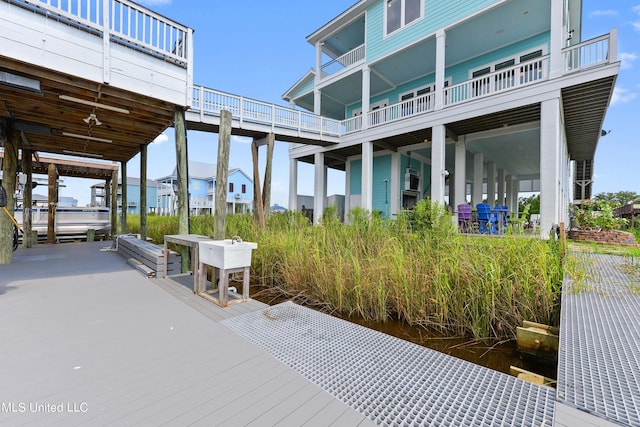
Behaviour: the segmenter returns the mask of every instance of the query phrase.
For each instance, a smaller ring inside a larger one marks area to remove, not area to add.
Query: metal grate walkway
[[[504,374],[309,309],[287,302],[265,309],[224,320],[223,324],[260,347],[322,388],[379,424],[391,426],[412,425],[500,426],[532,426],[551,425],[554,409],[555,391],[547,387],[534,385]]]
[[[588,255],[589,276],[582,291],[578,292],[570,278],[565,278],[562,304],[557,397],[558,401],[601,418],[626,425],[640,426],[640,279],[640,264],[637,259],[630,271],[625,269],[625,265],[631,265],[632,259],[608,255]]]

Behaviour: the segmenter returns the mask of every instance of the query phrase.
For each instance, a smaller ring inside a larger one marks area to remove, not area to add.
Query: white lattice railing
[[[435,103],[435,98],[433,93],[429,93],[424,95],[397,103],[368,113],[368,127],[375,127],[391,122],[432,111],[433,111]]]
[[[611,38],[615,38],[616,34],[614,29],[611,34],[607,34],[590,40],[585,41],[570,47],[563,49],[564,67],[564,72],[572,72],[616,61],[615,48],[616,42]]]
[[[335,120],[300,111],[218,91],[198,86],[193,86],[192,111],[197,112],[203,117],[209,115],[218,116],[222,110],[230,111],[233,118],[241,122],[251,122],[269,125],[272,129],[285,128],[328,136],[340,136],[342,129],[342,124],[339,120]]]
[[[539,58],[472,79],[445,89],[444,98],[445,107],[463,102],[484,97],[509,90],[528,85],[548,79],[549,56]]]
[[[149,10],[128,0],[11,0],[11,3],[39,12],[51,19],[77,24],[79,29],[100,34],[107,28],[111,39],[150,54],[158,55],[186,67],[189,61],[188,54],[188,44],[190,29]]]
[[[365,58],[365,44],[353,49],[345,54],[321,66],[321,76],[324,77],[334,74],[348,67],[364,60]]]

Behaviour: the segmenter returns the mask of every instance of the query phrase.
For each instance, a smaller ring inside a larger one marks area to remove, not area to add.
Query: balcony
[[[364,62],[365,58],[365,45],[363,44],[341,56],[321,66],[321,78],[325,78],[348,68],[354,65]]]

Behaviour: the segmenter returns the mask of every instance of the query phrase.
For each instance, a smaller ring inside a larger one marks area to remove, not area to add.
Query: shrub
[[[607,230],[620,229],[624,228],[626,224],[626,220],[621,218],[614,218],[612,205],[606,201],[595,201],[597,202],[586,201],[580,206],[576,206],[574,210],[574,219],[577,225],[583,229],[594,229]]]

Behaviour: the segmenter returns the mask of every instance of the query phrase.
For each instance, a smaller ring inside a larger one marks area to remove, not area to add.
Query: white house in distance
[[[290,206],[296,205],[298,161],[315,164],[314,212],[322,212],[326,204],[326,168],[346,171],[346,210],[359,206],[392,218],[404,208],[410,208],[419,200],[427,197],[449,205],[454,209],[463,202],[504,204],[516,212],[519,192],[541,192],[541,235],[546,237],[553,224],[568,223],[569,204],[590,198],[594,156],[619,69],[616,30],[588,41],[582,41],[582,0],[361,0],[307,37],[316,50],[315,66],[282,96],[292,105],[341,122],[340,143],[324,147],[292,144],[290,151]]]
[[[189,205],[192,214],[213,214],[215,206],[216,165],[195,161],[188,161],[189,179]],[[238,168],[229,169],[227,188],[227,212],[232,213],[245,213],[252,210],[253,202],[253,181],[245,172]],[[175,215],[177,211],[177,204],[178,184],[177,171],[175,167],[172,174],[161,178],[157,179],[158,187],[157,195],[158,199],[158,215]]]

